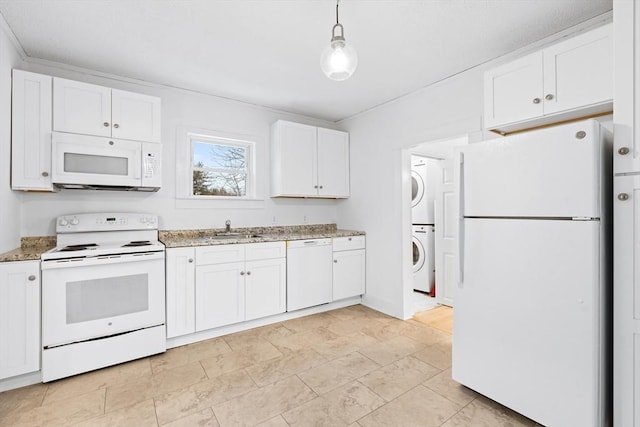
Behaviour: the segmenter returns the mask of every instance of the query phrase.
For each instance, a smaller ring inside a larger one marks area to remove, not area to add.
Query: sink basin
[[[234,233],[226,233],[222,234],[218,234],[211,237],[209,238],[213,240],[220,239],[244,239],[261,237],[262,236],[256,234]]]

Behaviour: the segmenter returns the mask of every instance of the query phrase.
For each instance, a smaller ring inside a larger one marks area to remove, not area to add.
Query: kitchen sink
[[[262,236],[256,234],[236,233],[225,233],[221,234],[218,234],[208,238],[214,240],[219,239],[244,239],[261,237]]]

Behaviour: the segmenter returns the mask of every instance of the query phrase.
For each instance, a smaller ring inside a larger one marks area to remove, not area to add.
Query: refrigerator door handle
[[[459,156],[457,164],[459,169],[456,175],[458,177],[457,184],[458,201],[457,230],[457,246],[456,250],[457,252],[458,276],[457,281],[459,289],[463,287],[464,259],[464,153],[458,152]]]

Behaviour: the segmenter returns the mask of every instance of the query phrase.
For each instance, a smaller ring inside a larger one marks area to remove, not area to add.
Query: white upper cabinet
[[[615,56],[614,68],[615,72],[614,145],[614,173],[640,173],[640,167],[640,64],[640,6],[637,2],[622,0],[615,0],[614,5],[614,20]]]
[[[160,142],[160,98],[118,90],[91,84],[58,78],[53,78],[53,130],[56,131],[152,142]]]
[[[317,171],[318,195],[327,197],[346,198],[350,196],[349,181],[349,138],[348,133],[329,129],[317,128]]]
[[[613,87],[613,48],[612,25],[609,24],[571,38],[519,59],[487,71],[485,75],[485,127],[502,132],[509,132],[575,118],[590,116],[612,111]]]
[[[161,131],[160,120],[161,108],[160,99],[156,97],[119,90],[113,89],[111,98],[112,102],[112,138],[128,139],[152,142],[160,142],[160,135]]]
[[[54,110],[53,123],[53,130],[57,131],[93,135],[107,137],[111,136],[111,89],[105,87],[64,79],[54,78],[54,97],[53,106]]]
[[[272,197],[305,197],[328,198],[349,198],[349,133],[285,121],[278,121],[272,127],[271,151],[272,173]]]
[[[272,196],[293,195],[317,195],[317,189],[313,187],[317,184],[317,128],[312,126],[289,122],[279,121],[273,125],[271,147],[272,145]]]
[[[11,185],[14,190],[55,191],[51,180],[51,137],[52,115],[52,77],[19,70],[13,70],[12,95],[12,151]]]
[[[491,127],[496,124],[517,122],[532,117],[541,116],[543,112],[543,105],[540,97],[543,92],[543,81],[541,77],[543,56],[541,52],[537,52],[491,70],[485,72],[485,127]]]

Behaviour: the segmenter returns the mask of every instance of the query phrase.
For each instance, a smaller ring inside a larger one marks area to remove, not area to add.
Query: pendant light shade
[[[321,56],[321,66],[322,70],[328,78],[338,81],[346,80],[353,74],[357,67],[358,60],[356,50],[351,46],[346,44],[343,26],[339,23],[338,14],[339,0],[336,4],[336,23],[332,29],[332,36],[330,45],[325,48]],[[335,33],[339,29],[339,34]]]

